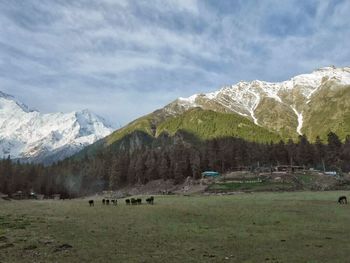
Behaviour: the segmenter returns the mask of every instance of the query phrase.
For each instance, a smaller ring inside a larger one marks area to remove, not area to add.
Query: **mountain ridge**
[[[191,108],[198,107],[205,109],[209,109],[221,112],[235,112],[252,120],[256,124],[274,130],[284,136],[286,135],[279,128],[277,121],[265,121],[267,109],[271,107],[279,107],[282,112],[289,118],[288,122],[292,122],[292,125],[295,132],[290,131],[286,132],[289,137],[294,138],[305,133],[311,135],[307,130],[308,123],[304,122],[305,113],[307,117],[308,104],[315,101],[317,94],[321,92],[326,86],[330,86],[334,87],[339,86],[338,91],[345,87],[349,89],[350,83],[350,67],[338,68],[332,66],[322,68],[315,70],[311,73],[298,75],[288,80],[281,82],[270,82],[255,80],[250,82],[242,81],[230,86],[225,86],[218,90],[213,92],[195,94],[187,98],[181,97],[164,107],[170,113],[177,109],[187,110]],[[280,120],[280,117],[275,120]]]
[[[14,159],[37,162],[51,162],[59,160],[72,155],[80,150],[85,146],[91,144],[100,139],[106,136],[112,132],[111,126],[102,118],[86,110],[78,111],[67,113],[40,113],[39,111],[31,109],[11,95],[0,91],[0,153],[3,159],[9,156]],[[53,154],[61,157],[57,158],[52,158]]]
[[[329,132],[335,131],[343,141],[350,132],[350,67],[338,68],[332,66],[318,69],[310,73],[296,76],[288,80],[276,83],[256,80],[249,82],[243,81],[230,86],[225,86],[214,92],[195,94],[187,98],[180,97],[162,108],[135,120],[103,139],[97,145],[88,147],[88,153],[92,148],[94,152],[112,145],[134,131],[141,131],[155,137],[159,136],[160,132],[165,123],[171,123],[171,134],[175,133],[177,129],[184,129],[183,123],[174,129],[177,119],[186,118],[191,120],[188,111],[198,108],[203,110],[220,114],[237,115],[254,124],[248,126],[255,131],[263,127],[264,134],[263,138],[269,138],[268,133],[274,134],[275,141],[279,138],[285,141],[290,139],[297,140],[300,135],[305,135],[313,142],[318,135],[325,141]],[[240,132],[239,137],[247,140],[266,143],[266,141],[260,140],[261,136],[254,138]],[[196,130],[187,122],[185,128],[189,128],[197,136],[210,138],[202,131]],[[226,129],[222,129],[215,136],[222,137],[228,134],[232,136],[231,127],[227,125]],[[241,124],[236,117],[235,130]],[[214,124],[212,120],[205,125]],[[336,98],[333,106],[331,101]],[[192,112],[196,117],[196,112]]]

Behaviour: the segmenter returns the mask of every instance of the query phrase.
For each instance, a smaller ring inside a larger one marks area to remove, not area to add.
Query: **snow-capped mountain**
[[[309,74],[298,75],[286,81],[275,83],[257,80],[249,82],[243,81],[231,86],[226,86],[214,92],[193,95],[187,98],[179,98],[164,107],[137,119],[98,142],[86,148],[81,154],[93,154],[108,148],[113,151],[124,150],[132,151],[142,145],[150,144],[151,138],[162,138],[161,145],[168,146],[167,136],[179,136],[178,140],[182,142],[191,142],[196,144],[219,137],[233,137],[260,143],[278,142],[283,139],[286,143],[289,139],[297,140],[300,134],[305,134],[310,141],[314,141],[318,135],[324,141],[331,130],[343,140],[350,134],[350,68],[325,67],[316,70]]]
[[[335,120],[334,126],[329,127],[329,122],[324,123],[328,130],[344,129],[340,132],[348,132],[345,127],[338,127],[350,113],[349,111],[350,73],[350,67],[336,68],[332,66],[318,69],[309,74],[298,75],[286,81],[274,83],[256,80],[249,82],[243,81],[231,86],[226,86],[214,92],[203,94],[196,94],[186,98],[179,98],[165,107],[164,110],[169,114],[177,114],[195,107],[229,113],[237,113],[250,119],[257,125],[270,129],[287,136],[301,134],[306,134],[313,137],[318,135],[320,123],[315,123],[320,119],[322,123],[329,118]],[[331,101],[337,101],[336,105],[330,106]],[[339,105],[343,107],[338,109]],[[320,115],[325,118],[319,118]]]
[[[5,158],[10,155],[12,159],[19,159],[47,163],[59,160],[69,156],[80,150],[84,147],[110,134],[113,129],[101,118],[86,110],[68,113],[55,113],[43,114],[35,110],[31,109],[10,95],[0,92],[0,157]]]

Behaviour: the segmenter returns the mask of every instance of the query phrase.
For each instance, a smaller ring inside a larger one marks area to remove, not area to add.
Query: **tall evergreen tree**
[[[340,167],[340,160],[341,148],[342,144],[339,138],[334,132],[330,132],[327,136],[328,145],[327,146],[327,163],[330,167],[332,169],[336,169],[336,167]]]

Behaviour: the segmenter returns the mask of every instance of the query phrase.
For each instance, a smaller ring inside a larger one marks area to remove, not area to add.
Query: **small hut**
[[[202,178],[215,178],[221,175],[219,174],[221,173],[214,171],[204,171],[202,174]]]
[[[37,194],[33,191],[32,190],[29,194],[28,198],[31,199],[38,199],[37,196]]]

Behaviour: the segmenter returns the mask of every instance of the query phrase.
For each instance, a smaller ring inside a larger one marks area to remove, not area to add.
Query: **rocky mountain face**
[[[215,92],[203,94],[196,94],[186,98],[179,98],[165,107],[164,111],[169,114],[176,115],[185,111],[191,108],[199,107],[206,110],[212,110],[217,112],[232,113],[236,113],[249,119],[259,126],[266,128],[279,134],[284,138],[296,138],[298,135],[305,134],[312,140],[318,135],[324,138],[328,132],[333,131],[343,138],[350,133],[350,67],[341,68],[329,67],[324,67],[316,70],[309,74],[298,75],[284,82],[274,83],[256,80],[251,82],[240,82],[234,85],[224,87]]]
[[[50,163],[72,155],[87,146],[108,135],[112,132],[112,128],[101,118],[86,110],[68,113],[55,113],[43,114],[35,110],[31,109],[10,95],[0,92],[0,154],[3,159],[9,156],[13,159],[18,159],[28,161]]]
[[[330,131],[334,132],[343,140],[350,132],[350,68],[325,67],[316,70],[311,73],[296,76],[286,81],[275,83],[256,80],[249,82],[243,81],[231,86],[226,86],[214,92],[193,95],[187,98],[179,98],[164,107],[138,119],[111,134],[97,144],[89,147],[86,152],[94,152],[98,150],[115,144],[120,145],[120,141],[127,135],[139,130],[156,138],[163,133],[174,135],[178,130],[186,131],[203,140],[222,137],[237,137],[245,140],[266,143],[266,142],[292,139],[297,140],[299,135],[304,134],[313,142],[318,135],[324,140]]]

